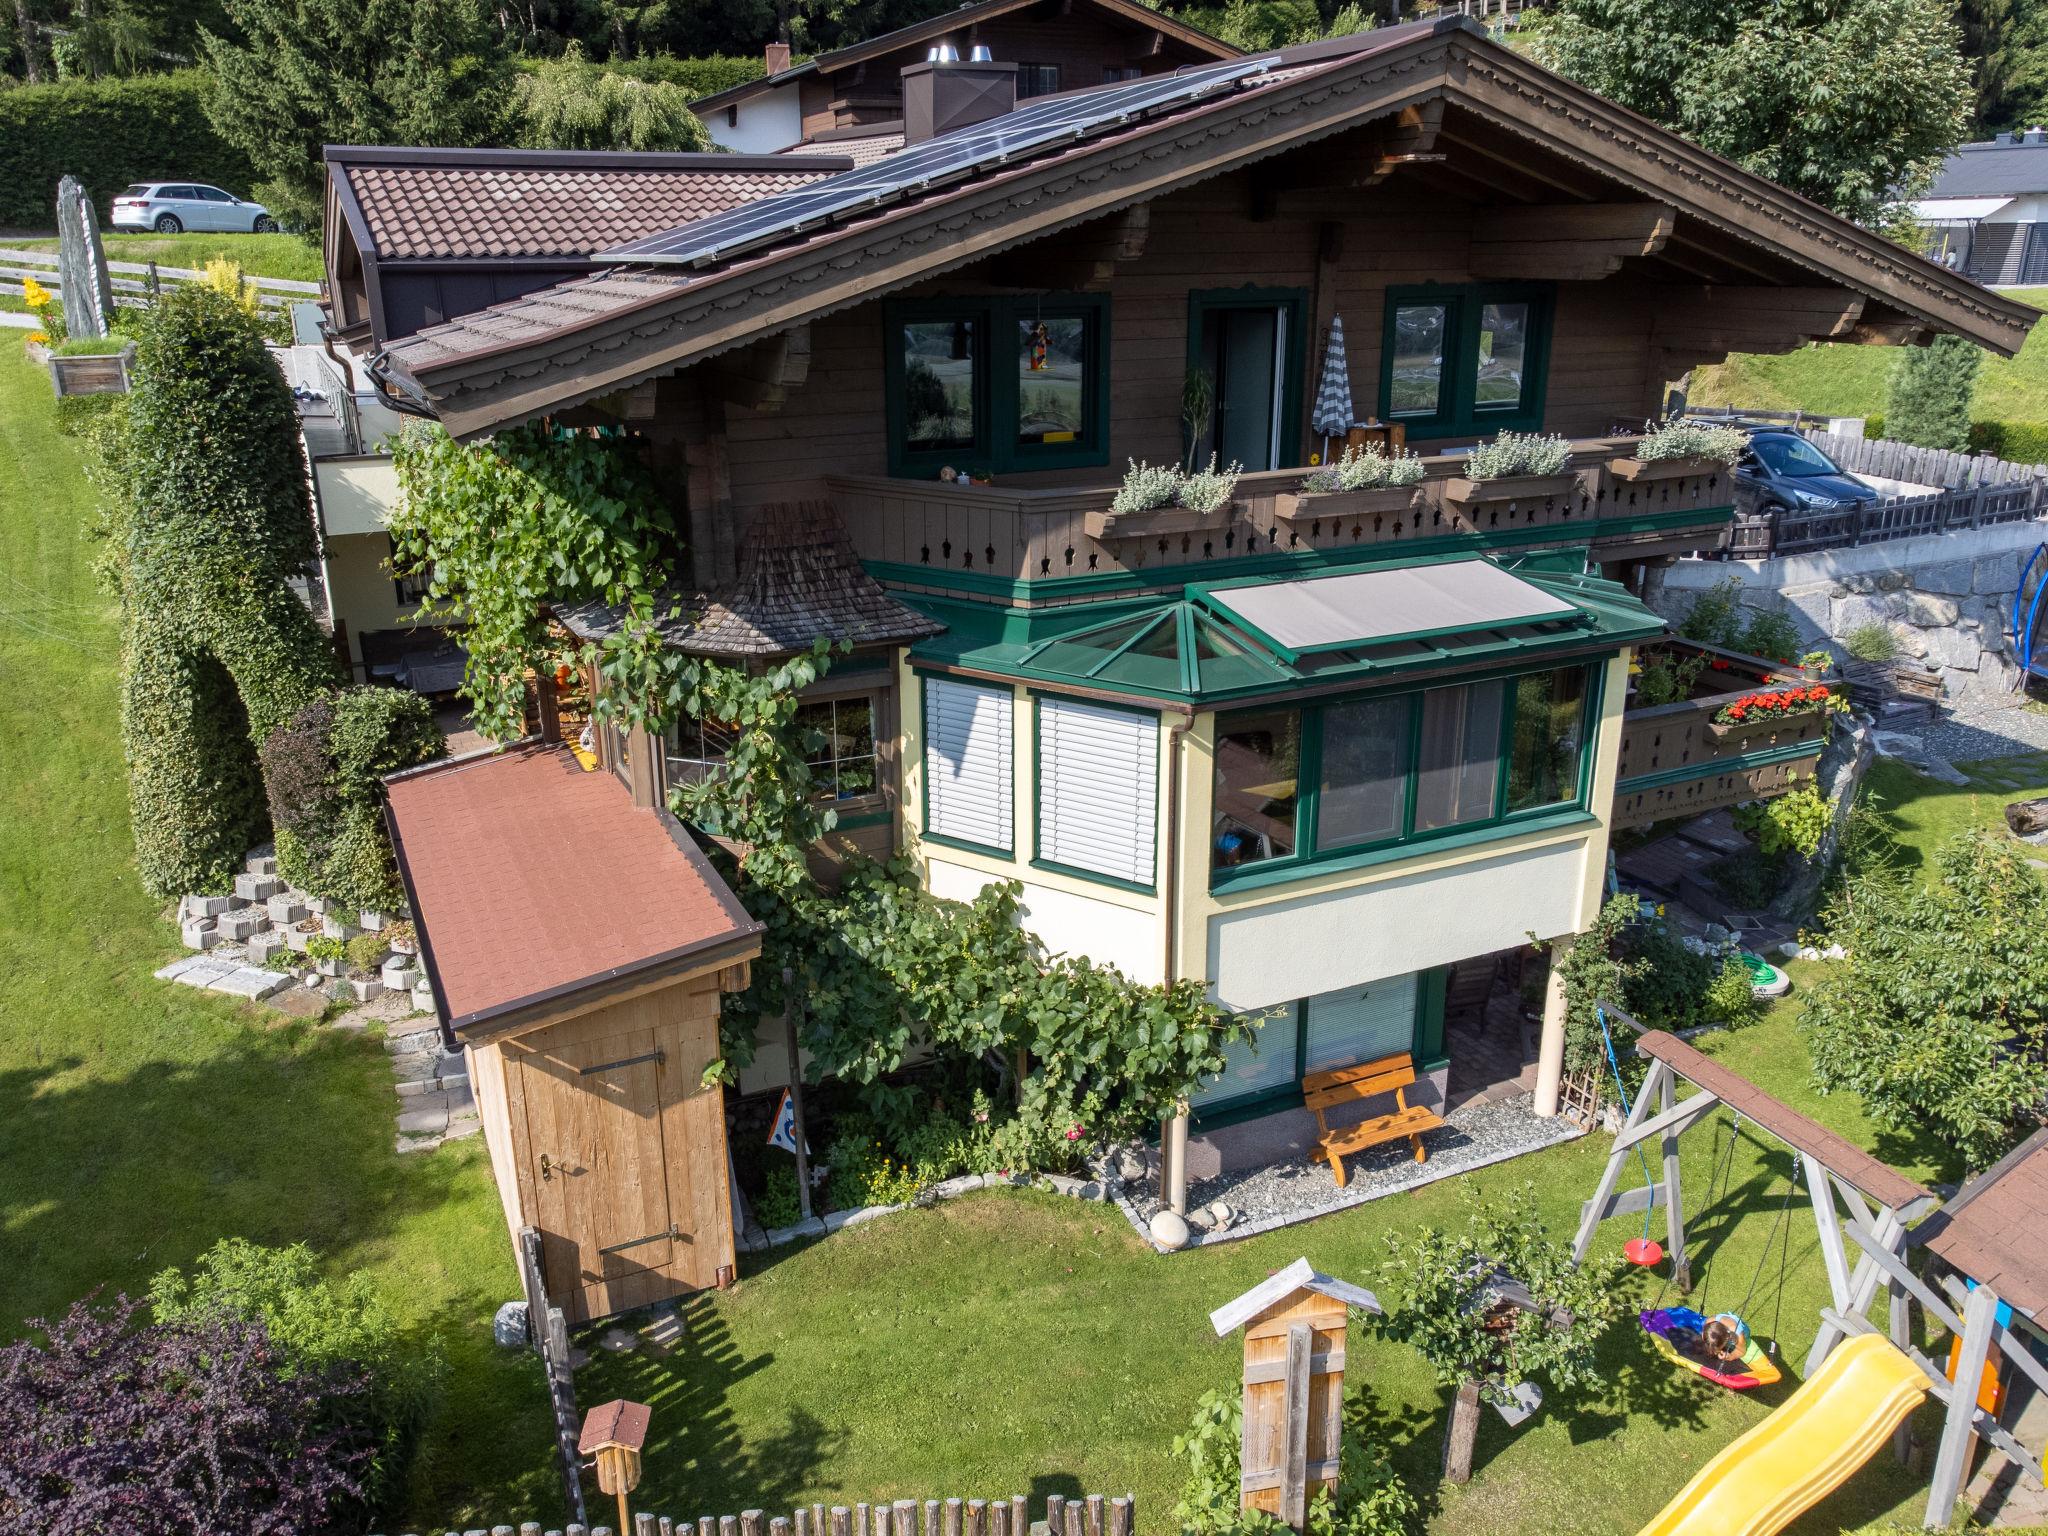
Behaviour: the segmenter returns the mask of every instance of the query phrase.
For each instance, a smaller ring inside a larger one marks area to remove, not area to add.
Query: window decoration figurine
[[[1041,317],[1031,329],[1028,367],[1031,372],[1043,372],[1046,368],[1048,328]]]

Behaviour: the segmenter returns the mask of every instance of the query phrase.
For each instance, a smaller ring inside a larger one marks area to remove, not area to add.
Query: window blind
[[[1006,690],[929,677],[923,679],[924,753],[928,832],[1008,852],[1012,849],[1012,743],[1013,695]]]
[[[1412,1048],[1418,977],[1412,973],[1316,996],[1307,1000],[1307,1043],[1301,1070],[1304,1075],[1372,1061]]]
[[[1153,885],[1155,866],[1158,718],[1066,699],[1041,698],[1038,703],[1038,858],[1143,886]]]

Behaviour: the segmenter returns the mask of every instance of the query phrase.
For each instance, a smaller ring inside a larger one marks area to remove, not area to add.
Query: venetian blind
[[[1038,856],[1045,860],[1147,887],[1154,882],[1158,745],[1158,717],[1066,699],[1041,698],[1038,705]]]
[[[926,831],[1007,852],[1012,848],[1012,739],[1013,695],[1007,690],[927,677],[923,682],[927,806]]]

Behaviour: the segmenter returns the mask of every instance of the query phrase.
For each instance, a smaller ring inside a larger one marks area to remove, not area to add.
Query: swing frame
[[[1722,1104],[1790,1147],[1802,1164],[1832,1300],[1800,1373],[1809,1378],[1846,1336],[1881,1331],[1866,1316],[1882,1284],[1888,1294],[1886,1337],[1924,1372],[1928,1393],[1944,1406],[1944,1417],[1925,1517],[1927,1527],[1946,1528],[1966,1478],[1974,1436],[1983,1438],[2038,1482],[2044,1481],[2044,1457],[2030,1450],[1975,1402],[1983,1368],[1994,1353],[2048,1394],[2048,1370],[2013,1331],[1996,1319],[2002,1301],[1988,1282],[1968,1290],[1951,1276],[1934,1285],[1913,1272],[1907,1257],[1908,1226],[1940,1205],[1934,1194],[1667,1032],[1648,1030],[1622,1010],[1602,1001],[1607,1019],[1630,1026],[1652,1064],[1627,1122],[1617,1134],[1595,1193],[1583,1206],[1571,1260],[1582,1264],[1603,1219],[1665,1205],[1673,1283],[1683,1295],[1691,1290],[1678,1161],[1679,1139]],[[1956,1377],[1913,1346],[1913,1304],[1962,1340]],[[1624,1166],[1639,1145],[1656,1138],[1664,1160],[1664,1180],[1617,1194]],[[1893,1432],[1894,1454],[1903,1465],[1909,1458],[1910,1424]],[[1700,1091],[1680,1103],[1675,1094],[1681,1077]],[[1847,1257],[1852,1243],[1859,1256],[1852,1271]]]

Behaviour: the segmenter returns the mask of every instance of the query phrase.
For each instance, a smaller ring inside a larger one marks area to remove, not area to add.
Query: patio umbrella
[[[1333,316],[1327,335],[1323,366],[1312,417],[1312,425],[1324,438],[1324,460],[1328,459],[1330,437],[1346,434],[1354,417],[1341,316]]]

